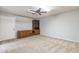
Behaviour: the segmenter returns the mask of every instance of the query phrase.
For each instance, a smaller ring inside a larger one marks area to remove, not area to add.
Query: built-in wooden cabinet
[[[18,38],[24,38],[30,36],[32,36],[32,30],[25,30],[23,31],[19,31],[17,32],[18,36],[17,34]]]
[[[18,31],[17,34],[17,38],[23,38],[31,36],[40,34],[40,29],[39,24],[39,20],[33,20],[32,23],[32,30],[26,30]]]
[[[39,34],[40,34],[40,25],[39,27],[40,23],[39,25],[39,20],[33,20],[32,23],[32,30],[33,34],[36,34],[34,35]]]

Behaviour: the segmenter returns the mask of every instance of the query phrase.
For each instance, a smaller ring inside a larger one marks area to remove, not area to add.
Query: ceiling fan
[[[34,16],[35,13],[36,14],[42,15],[42,13],[48,13],[45,11],[41,11],[41,8],[37,9],[36,11],[32,10],[30,10]]]

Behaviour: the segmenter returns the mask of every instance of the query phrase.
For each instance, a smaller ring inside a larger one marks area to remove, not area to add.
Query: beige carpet
[[[76,42],[70,42],[70,41],[62,40],[62,39],[50,38],[45,36],[37,35],[38,36],[28,37],[28,38],[23,38],[23,39],[19,40],[16,43],[14,41],[13,44],[17,44],[15,45],[16,46],[16,48],[13,48],[13,45],[11,46],[11,44],[12,42],[7,45],[10,45],[10,47],[12,47],[11,49],[7,50],[5,48],[4,50],[6,50],[5,52],[8,52],[8,53],[10,52],[10,53],[71,53],[71,52],[73,53],[76,52],[77,53],[79,52],[79,43],[76,43]],[[17,46],[20,45],[20,47]],[[8,48],[9,48],[9,47]],[[12,48],[13,48],[13,49]]]

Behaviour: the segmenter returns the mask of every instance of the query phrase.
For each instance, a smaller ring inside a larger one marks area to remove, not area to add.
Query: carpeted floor
[[[4,44],[0,45],[0,52],[13,53],[78,53],[79,51],[79,43],[67,41],[65,40],[53,38],[45,37],[47,36],[35,35],[37,36],[27,37],[29,38],[24,38],[20,40],[18,40]]]

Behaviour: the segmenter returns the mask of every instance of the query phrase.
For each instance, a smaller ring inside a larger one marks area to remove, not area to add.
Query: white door
[[[10,16],[1,16],[0,19],[0,40],[5,40],[12,39],[16,37],[15,34],[16,30],[15,32],[15,18]]]

